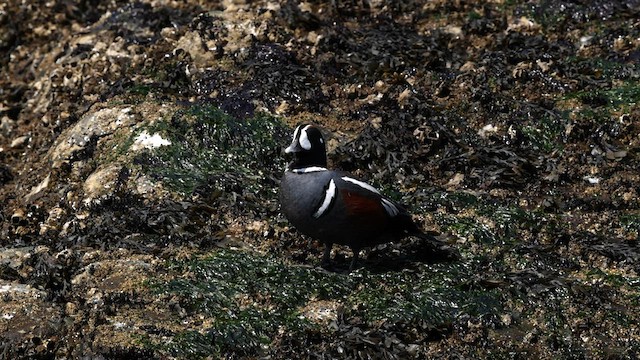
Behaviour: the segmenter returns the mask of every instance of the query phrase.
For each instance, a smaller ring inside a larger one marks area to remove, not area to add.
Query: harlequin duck
[[[435,238],[422,232],[412,220],[410,215],[401,205],[386,197],[370,185],[354,178],[347,173],[327,169],[327,161],[325,141],[319,129],[312,125],[299,125],[295,130],[292,143],[284,152],[294,154],[294,158],[287,168],[281,181],[280,190],[280,199],[282,211],[291,224],[300,232],[325,244],[322,266],[328,266],[333,243],[349,246],[353,252],[350,271],[357,265],[360,249],[384,243],[396,241],[408,236],[413,236],[438,242]]]

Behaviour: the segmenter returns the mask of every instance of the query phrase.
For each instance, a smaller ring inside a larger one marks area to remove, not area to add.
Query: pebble
[[[15,126],[15,121],[12,120],[6,116],[4,116],[0,121],[0,135],[7,136],[10,134]]]
[[[26,135],[15,138],[12,142],[11,141],[10,147],[16,149],[22,148],[25,146],[29,139],[29,136]]]

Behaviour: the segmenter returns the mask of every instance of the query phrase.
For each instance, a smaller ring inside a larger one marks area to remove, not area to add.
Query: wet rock
[[[16,138],[11,141],[10,147],[14,149],[20,149],[25,147],[29,140],[29,136],[25,135]]]
[[[51,174],[48,174],[39,184],[33,187],[29,193],[25,195],[25,199],[24,197],[26,203],[32,203],[41,196],[43,195],[43,192],[49,188],[51,178]]]
[[[7,137],[12,133],[13,129],[15,126],[15,121],[6,116],[3,116],[0,121],[0,135]]]
[[[34,247],[25,247],[21,248],[8,248],[0,250],[0,275],[2,279],[13,280],[26,279],[29,275],[29,270],[26,264],[34,251]]]
[[[638,0],[620,1],[513,3],[382,1],[320,2],[227,1],[205,7],[199,2],[55,2],[53,6],[12,0],[0,2],[0,281],[2,354],[9,358],[156,358],[203,357],[500,358],[526,355],[541,358],[633,358],[640,348],[637,319],[638,230],[638,97]],[[409,207],[426,229],[438,229],[460,253],[459,257],[434,256],[413,239],[373,251],[364,268],[347,276],[310,269],[321,250],[291,230],[278,213],[276,185],[286,162],[281,153],[293,126],[314,121],[326,129],[331,166],[351,171]],[[233,256],[216,248],[241,248]]]
[[[0,165],[0,186],[1,186],[11,181],[14,177],[11,170],[8,166],[4,165]],[[0,153],[2,152],[0,149]]]
[[[12,357],[24,357],[50,353],[60,339],[60,330],[63,326],[63,312],[56,304],[51,304],[47,299],[46,293],[31,286],[24,284],[2,281],[0,283],[0,296],[3,300],[2,311],[0,315],[0,329],[2,341],[8,347],[7,354]],[[41,319],[48,319],[48,321],[41,321]]]
[[[196,68],[202,68],[208,66],[216,59],[215,49],[209,49],[197,32],[189,32],[177,41],[176,49],[181,49],[185,51],[190,55]]]
[[[108,293],[119,292],[124,292],[135,290],[146,277],[146,275],[152,271],[157,264],[159,260],[151,256],[144,256],[138,255],[132,256],[128,259],[116,260],[103,259],[106,257],[104,253],[94,252],[92,253],[86,253],[83,258],[83,266],[73,278],[70,283],[86,290],[90,297],[97,299],[104,297],[103,291]]]
[[[112,194],[118,179],[118,175],[123,169],[119,166],[112,166],[104,168],[98,169],[88,176],[83,185],[83,189],[85,197],[83,201],[85,204],[89,204],[100,199],[102,197]]]
[[[61,223],[65,217],[66,212],[63,208],[59,207],[55,207],[49,210],[48,215],[46,219],[40,226],[40,235],[45,235],[50,232],[57,232],[59,233],[62,229],[63,224]]]
[[[59,167],[65,162],[72,162],[85,160],[91,157],[100,138],[111,135],[117,130],[130,128],[135,123],[136,119],[130,107],[124,106],[114,108],[102,109],[88,113],[73,126],[63,133],[56,145],[52,147],[47,156],[52,162],[54,167]]]

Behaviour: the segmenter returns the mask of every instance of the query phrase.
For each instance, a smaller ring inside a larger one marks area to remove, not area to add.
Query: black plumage
[[[438,241],[420,230],[404,207],[381,194],[378,190],[344,172],[328,170],[325,142],[321,132],[317,127],[310,125],[300,125],[295,130],[292,143],[285,151],[292,154],[294,158],[287,168],[281,181],[280,192],[281,210],[292,225],[300,232],[325,244],[325,250],[322,262],[323,266],[328,266],[331,248],[334,243],[348,246],[354,251],[350,269],[356,266],[360,250],[383,243],[396,241],[408,236],[414,236],[434,241]]]

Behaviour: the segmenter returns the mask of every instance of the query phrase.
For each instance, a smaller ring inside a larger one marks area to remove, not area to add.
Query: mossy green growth
[[[587,91],[581,91],[571,95],[568,97],[576,97],[586,103],[593,103],[608,108],[619,109],[625,111],[631,110],[629,109],[640,101],[640,85],[634,81],[628,81],[619,86],[608,89],[599,89]]]
[[[422,265],[422,272],[407,271],[376,274],[360,273],[359,283],[366,285],[349,297],[350,309],[367,320],[374,322],[384,320],[393,323],[416,323],[420,322],[434,328],[445,327],[451,324],[458,315],[465,314],[476,316],[492,316],[498,314],[502,309],[502,299],[497,291],[482,289],[469,289],[466,281],[474,277],[473,263],[449,263],[427,264]]]
[[[201,327],[189,329],[173,334],[170,340],[157,340],[149,336],[141,336],[139,340],[142,346],[176,357],[202,358],[207,356],[244,355],[256,356],[265,352],[277,336],[304,336],[310,332],[323,336],[333,336],[331,328],[321,326],[307,319],[303,310],[309,303],[322,300],[344,305],[343,319],[359,318],[374,326],[382,321],[397,323],[416,323],[435,328],[449,328],[458,316],[465,314],[473,316],[493,317],[502,311],[502,297],[497,291],[477,288],[469,284],[479,266],[477,262],[455,263],[419,264],[415,270],[375,273],[364,268],[350,274],[338,274],[312,268],[289,265],[275,258],[240,251],[220,250],[201,258],[168,262],[166,266],[167,278],[150,280],[147,284],[156,294],[174,299],[189,318],[207,319]]]
[[[478,214],[488,217],[495,223],[496,233],[499,237],[506,238],[518,236],[521,231],[526,229],[531,230],[541,230],[544,226],[556,227],[557,223],[552,219],[547,219],[543,213],[538,210],[528,210],[512,204],[494,204],[488,205],[486,204],[478,208]]]
[[[174,114],[171,119],[165,119],[157,122],[144,129],[150,133],[158,133],[171,141],[171,145],[148,151],[139,156],[138,161],[147,173],[165,183],[172,189],[185,194],[190,194],[198,187],[209,186],[217,190],[229,192],[240,192],[244,189],[250,192],[257,193],[266,191],[268,196],[275,194],[274,185],[268,182],[284,169],[285,163],[281,149],[287,141],[289,130],[287,126],[278,119],[264,114],[245,119],[235,119],[212,105],[193,105]]]
[[[476,219],[468,217],[445,216],[437,218],[438,222],[443,228],[448,229],[459,236],[471,238],[476,242],[484,244],[494,244],[498,243],[500,239],[498,235],[491,229],[487,225],[479,223]]]
[[[186,356],[203,357],[228,353],[256,354],[263,345],[269,344],[278,331],[298,331],[315,326],[300,316],[300,309],[311,300],[344,299],[353,286],[351,277],[328,273],[309,268],[290,266],[274,259],[242,252],[222,250],[206,257],[168,263],[167,270],[176,276],[167,282],[152,280],[148,285],[159,294],[172,294],[178,299],[181,307],[189,314],[198,314],[213,319],[213,325],[207,328],[188,330],[178,334],[168,344],[154,344],[147,339],[147,346],[158,347],[174,356],[182,357]]]
[[[599,268],[591,268],[586,271],[586,275],[588,279],[594,283],[604,283],[610,286],[617,288],[628,287],[629,293],[636,292],[640,291],[640,278],[636,276],[628,276],[610,271],[604,271]]]
[[[126,90],[127,93],[133,95],[138,95],[145,96],[151,92],[153,88],[149,85],[143,84],[134,84],[129,87]]]
[[[619,217],[619,221],[623,228],[627,231],[633,232],[637,235],[640,234],[640,213],[627,213],[629,214],[624,214]]]
[[[440,227],[442,232],[450,232],[461,237],[471,239],[475,243],[486,245],[498,245],[502,247],[512,248],[520,245],[522,241],[521,237],[525,233],[537,233],[544,230],[548,230],[552,232],[558,232],[562,226],[555,217],[538,210],[531,210],[523,208],[513,201],[498,200],[490,197],[484,197],[462,192],[443,193],[439,201],[440,205],[448,209],[448,213],[434,213],[434,218]],[[465,209],[469,211],[465,217],[458,214]],[[482,248],[490,251],[491,247],[483,247]]]
[[[627,80],[632,80],[640,69],[640,65],[633,63],[625,63],[600,57],[584,57],[572,56],[567,58],[567,63],[574,71],[578,71],[582,74],[591,74],[597,78]]]
[[[637,81],[630,81],[620,85],[622,86],[612,88],[606,91],[605,93],[610,101],[610,104],[615,107],[626,111],[631,109],[633,107],[640,101],[640,83]]]
[[[467,13],[467,18],[470,20],[478,20],[483,18],[483,16],[481,14],[474,10],[471,11]]]
[[[583,90],[568,94],[561,101],[572,100],[578,100],[584,105],[579,111],[579,118],[583,121],[588,121],[600,124],[609,121],[614,114],[618,115],[621,113],[632,111],[640,101],[640,85],[637,80],[626,80],[613,87],[606,89],[595,89]],[[569,115],[567,111],[565,118]]]
[[[541,117],[537,122],[522,126],[521,130],[524,135],[530,142],[534,149],[548,153],[562,148],[562,142],[561,135],[565,128],[567,120],[561,117],[549,115]]]
[[[439,203],[444,206],[454,211],[458,211],[464,208],[474,207],[478,205],[480,199],[475,195],[470,193],[462,192],[443,192],[439,194]]]

